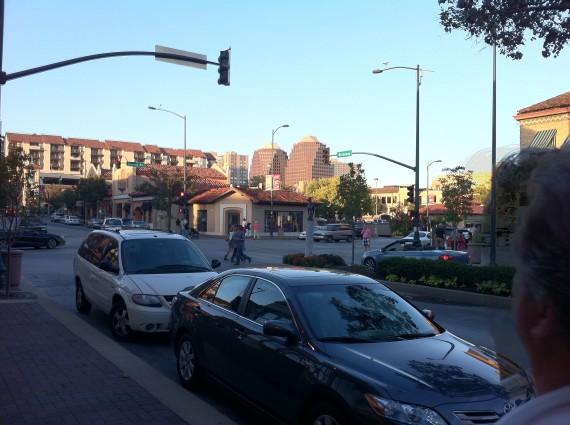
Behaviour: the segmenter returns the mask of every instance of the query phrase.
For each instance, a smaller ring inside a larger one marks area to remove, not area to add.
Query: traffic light
[[[184,205],[186,201],[186,196],[184,191],[182,191],[180,192],[179,201],[181,205]]]
[[[329,163],[330,165],[330,148],[324,148],[322,154],[322,158],[324,163],[328,165]]]
[[[120,154],[116,159],[116,169],[120,169],[121,167],[121,163],[122,157]]]
[[[219,73],[218,84],[228,86],[230,85],[230,52],[231,49],[221,51],[218,60],[219,66],[218,71]]]
[[[415,203],[414,189],[414,185],[412,185],[407,187],[407,199],[406,199],[408,203]]]

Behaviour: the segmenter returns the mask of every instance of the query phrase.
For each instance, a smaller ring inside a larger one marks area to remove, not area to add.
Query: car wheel
[[[327,242],[329,243],[333,241],[333,237],[332,236],[328,236],[327,238]]]
[[[350,243],[351,243],[353,238],[351,237],[353,236],[348,236],[347,238],[347,242]]]
[[[323,402],[316,405],[310,409],[306,417],[305,421],[303,421],[304,425],[348,425],[349,422],[344,413],[332,403]]]
[[[92,305],[86,298],[83,290],[81,282],[76,283],[76,307],[79,313],[81,313],[86,314],[90,312]]]
[[[46,243],[46,247],[49,249],[53,249],[57,247],[57,243],[56,239],[51,238],[49,239],[48,239]]]
[[[200,379],[199,374],[199,368],[196,356],[196,351],[190,335],[185,333],[178,341],[176,353],[177,363],[177,368],[178,376],[182,386],[187,389],[195,389]]]
[[[367,258],[364,263],[366,270],[371,271],[376,271],[376,262],[375,260],[371,258]]]
[[[111,332],[114,338],[124,341],[128,340],[133,337],[133,332],[130,326],[129,318],[128,313],[126,306],[122,301],[113,305],[111,309],[110,314],[109,323]]]

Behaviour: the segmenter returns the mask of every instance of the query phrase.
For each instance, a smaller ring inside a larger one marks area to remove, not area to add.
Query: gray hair
[[[540,154],[528,183],[528,193],[530,201],[513,239],[513,248],[517,261],[517,273],[523,276],[527,291],[538,301],[548,299],[555,305],[557,316],[570,338],[570,202],[570,149],[555,149]]]

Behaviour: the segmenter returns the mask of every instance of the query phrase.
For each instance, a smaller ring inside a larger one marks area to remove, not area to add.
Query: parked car
[[[87,223],[87,227],[95,229],[100,229],[103,222],[103,220],[99,218],[90,218]]]
[[[150,229],[150,225],[144,221],[128,219],[123,219],[123,224],[122,228],[125,229]]]
[[[47,232],[47,224],[44,222],[40,220],[34,220],[30,221],[26,220],[23,220],[19,222],[18,227],[18,231],[25,232],[35,232],[33,231],[42,232]]]
[[[431,245],[431,233],[429,232],[423,231],[419,231],[419,237],[420,241],[423,246],[427,245]],[[409,233],[406,237],[402,238],[403,240],[412,241],[414,240],[414,232]]]
[[[467,252],[448,250],[439,250],[423,247],[415,247],[412,241],[402,239],[388,244],[382,248],[365,252],[361,258],[361,262],[368,270],[372,271],[376,269],[377,263],[393,257],[400,257],[458,262],[460,263],[471,264],[470,256]]]
[[[123,223],[121,218],[114,218],[110,217],[104,219],[102,224],[100,228],[104,230],[118,230],[122,229]]]
[[[139,230],[128,230],[114,231],[94,230],[85,239],[74,258],[73,266],[76,290],[76,308],[81,313],[89,313],[93,304],[109,316],[109,324],[112,335],[119,340],[129,339],[136,332],[149,332],[154,333],[167,332],[170,312],[170,304],[176,293],[189,285],[200,283],[216,274],[214,269],[222,263],[216,259],[209,263],[197,247],[181,235],[157,231]]]
[[[63,213],[53,213],[50,218],[51,222],[63,222],[64,217],[65,217]]]
[[[303,231],[299,233],[298,238],[299,239],[305,240],[306,238],[306,231]],[[324,226],[314,226],[313,231],[314,232],[318,230],[320,230],[324,228]]]
[[[63,220],[64,224],[71,225],[80,225],[81,223],[79,217],[71,215],[66,215]]]
[[[59,246],[65,245],[65,239],[63,236],[41,231],[17,231],[11,236],[15,239],[11,248],[22,248],[29,247],[38,248],[45,247],[49,249],[53,249]],[[0,250],[5,250],[7,247],[7,236],[6,232],[0,232]]]
[[[348,242],[352,242],[352,230],[350,224],[328,224],[321,229],[315,231],[313,237],[315,242],[319,242],[323,240],[329,242],[333,241],[338,242],[341,240],[345,240]]]
[[[197,286],[180,291],[174,299],[171,314],[170,340],[175,353],[179,380],[186,389],[201,390],[204,378],[211,378],[236,393],[275,418],[275,423],[300,424],[334,424],[341,425],[494,423],[512,407],[533,399],[534,391],[531,381],[521,367],[490,350],[458,338],[383,284],[364,276],[323,270],[270,268],[228,270]]]

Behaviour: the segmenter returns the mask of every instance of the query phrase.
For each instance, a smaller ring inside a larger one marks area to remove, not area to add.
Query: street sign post
[[[341,151],[337,152],[337,158],[347,157],[352,156],[352,150],[348,150],[346,151]]]
[[[144,162],[129,162],[128,160],[127,165],[128,166],[130,166],[139,168],[144,167]]]

